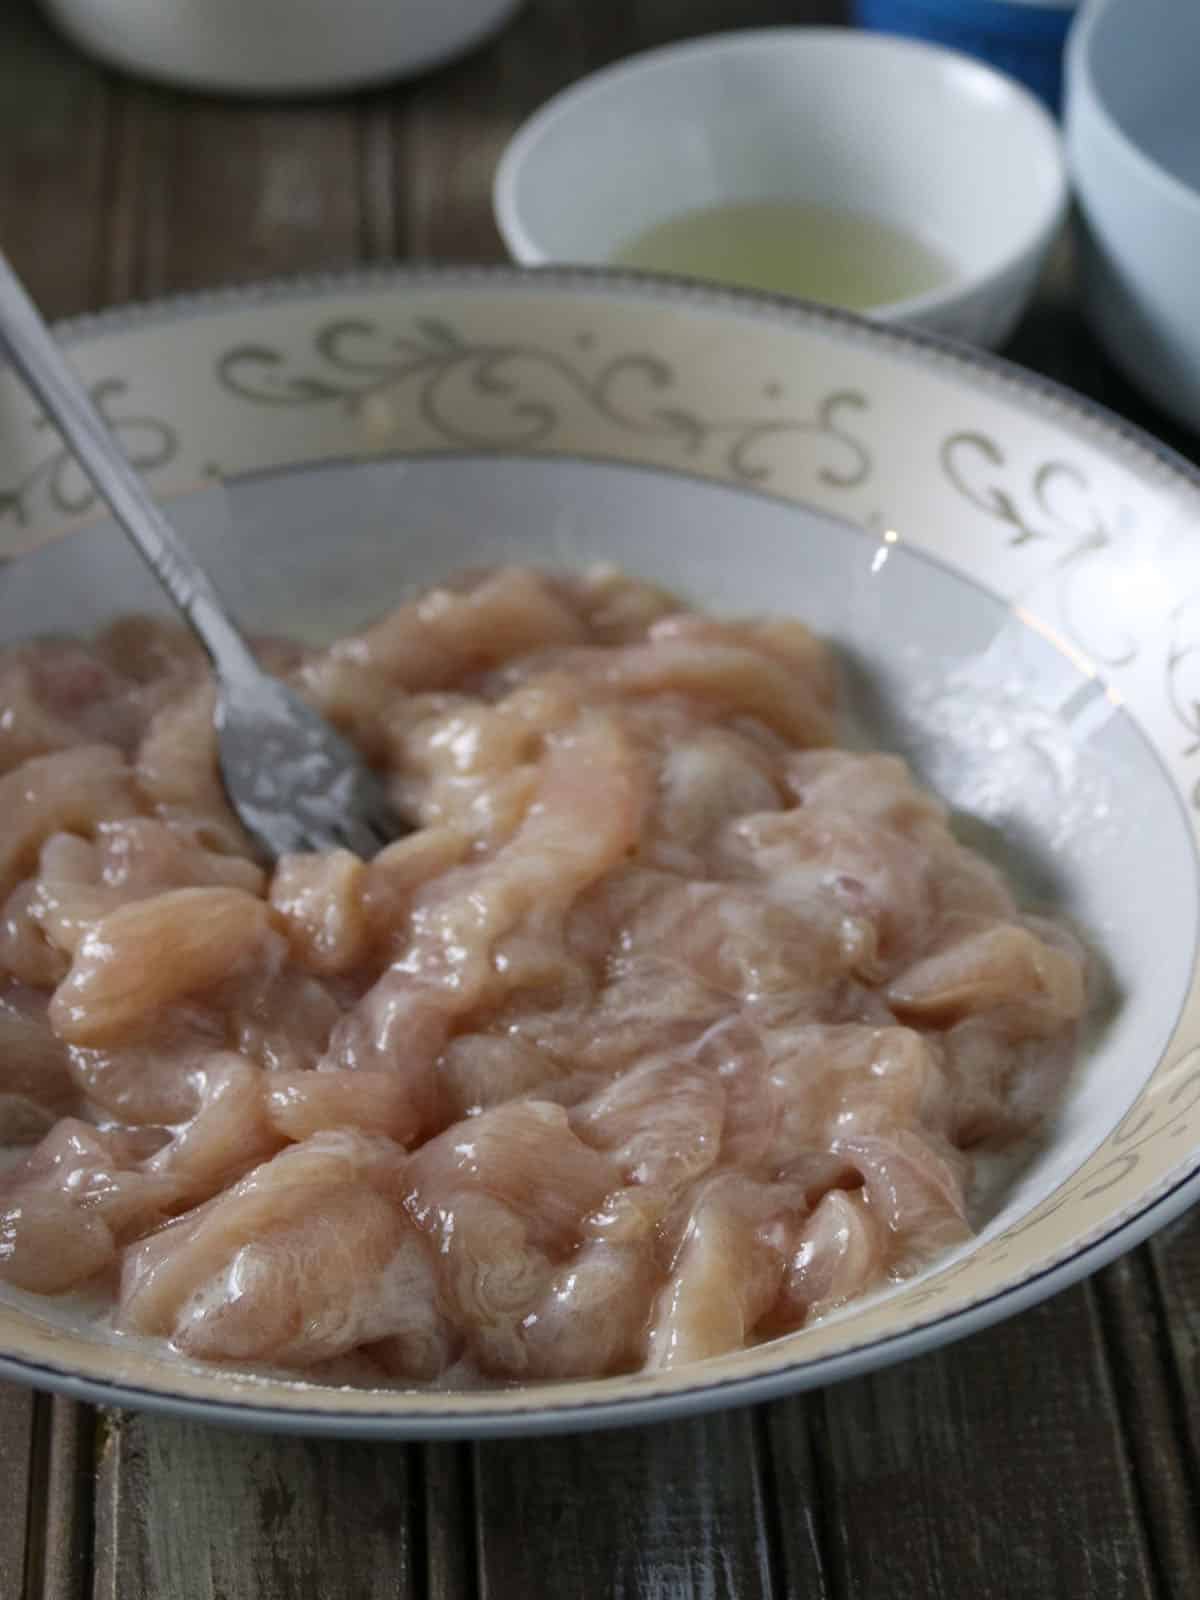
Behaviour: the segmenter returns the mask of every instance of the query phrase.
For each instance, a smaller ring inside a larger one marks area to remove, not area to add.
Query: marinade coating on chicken
[[[262,650],[382,768],[415,830],[366,863],[344,850],[257,864],[221,790],[211,726],[212,687],[196,647],[166,624],[133,619],[89,643],[45,642],[0,652],[0,1143],[0,1279],[37,1294],[102,1290],[121,1332],[166,1339],[188,1358],[375,1383],[495,1385],[675,1367],[794,1330],[969,1238],[972,1160],[1030,1134],[1057,1099],[1074,1057],[1088,989],[1085,953],[1068,929],[1022,912],[1000,872],[957,842],[941,805],[895,756],[836,749],[834,667],[828,650],[798,621],[723,621],[689,612],[664,591],[608,569],[572,577],[504,567],[436,588],[320,654],[268,641]]]

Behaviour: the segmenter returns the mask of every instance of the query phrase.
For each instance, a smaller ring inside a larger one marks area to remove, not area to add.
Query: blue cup
[[[1057,114],[1061,104],[1063,47],[1076,7],[1076,0],[854,0],[855,19],[865,28],[928,40],[964,51],[1019,80]]]

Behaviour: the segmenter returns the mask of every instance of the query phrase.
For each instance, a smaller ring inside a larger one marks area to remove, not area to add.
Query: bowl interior
[[[1196,71],[1200,58],[1200,7],[1171,0],[1107,0],[1088,33],[1085,68],[1091,78],[1094,93],[1130,141],[1163,170],[1193,191],[1192,199],[1200,212],[1200,102],[1196,94]]]
[[[987,590],[905,544],[893,529],[871,535],[835,518],[754,492],[644,468],[581,461],[467,456],[311,466],[253,476],[175,500],[176,519],[248,626],[321,639],[360,625],[411,589],[480,562],[526,561],[571,568],[608,560],[681,590],[687,599],[721,612],[801,615],[837,645],[843,670],[848,738],[902,751],[962,817],[972,841],[1020,879],[1029,902],[1048,902],[1078,921],[1102,955],[1112,1001],[1073,1081],[1051,1138],[1006,1174],[990,1205],[989,1232],[1007,1226],[1049,1195],[1109,1133],[1155,1067],[1175,1023],[1192,970],[1197,930],[1197,881],[1192,839],[1174,789],[1136,724],[1095,679]],[[101,524],[8,565],[0,585],[0,640],[89,629],[124,611],[163,608],[154,584],[113,524]]]
[[[602,262],[642,228],[673,214],[725,202],[777,198],[873,214],[917,230],[967,278],[987,271],[1026,247],[1058,212],[1062,181],[1056,137],[1048,116],[1021,89],[964,57],[914,43],[836,30],[778,30],[729,36],[658,52],[609,70],[556,98],[519,134],[500,165],[497,204],[508,244],[520,261]]]
[[[484,558],[577,563],[604,557],[672,583],[717,611],[777,610],[805,615],[839,647],[858,735],[903,749],[1028,885],[1080,919],[1104,952],[1113,998],[1047,1141],[1008,1176],[982,1239],[912,1282],[782,1339],[674,1372],[486,1393],[342,1389],[181,1361],[164,1348],[107,1337],[80,1306],[0,1292],[0,1370],[81,1394],[266,1426],[387,1436],[516,1432],[637,1420],[790,1391],[913,1353],[1027,1304],[1115,1253],[1193,1197],[1200,1182],[1200,982],[1195,976],[1200,738],[1200,601],[1196,557],[1200,479],[1134,432],[1013,370],[873,324],[778,301],[612,274],[469,270],[374,273],[312,285],[276,285],[153,308],[75,330],[72,357],[124,442],[252,626],[341,632],[393,602],[402,588]],[[42,547],[0,566],[0,638],[86,629],[116,612],[158,603],[152,584],[110,527],[46,544],[96,516],[89,491],[17,382],[0,373],[0,536],[5,554]]]

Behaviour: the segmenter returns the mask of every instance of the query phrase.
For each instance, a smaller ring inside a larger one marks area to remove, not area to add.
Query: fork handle
[[[0,345],[38,398],[132,542],[207,649],[220,676],[226,680],[259,671],[248,646],[226,612],[212,584],[160,510],[64,356],[4,254],[0,250]]]

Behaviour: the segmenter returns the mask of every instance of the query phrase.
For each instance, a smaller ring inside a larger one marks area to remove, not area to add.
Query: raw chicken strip
[[[138,1158],[156,1145],[156,1136],[113,1131],[107,1133],[69,1117],[59,1122],[22,1164],[0,1179],[0,1279],[36,1292],[53,1293],[87,1280],[116,1261],[119,1242],[155,1226],[169,1212],[175,1188],[170,1181],[141,1171]]]
[[[345,1132],[326,1132],[293,1146],[254,1169],[218,1198],[181,1216],[126,1253],[118,1308],[119,1324],[132,1330],[173,1336],[188,1318],[191,1299],[232,1264],[239,1250],[279,1229],[287,1230],[321,1214],[335,1198],[357,1193],[382,1197],[400,1216],[404,1181],[404,1155],[391,1141]],[[353,1229],[342,1237],[345,1249],[353,1255],[356,1247]],[[212,1295],[203,1304],[212,1312]]]

